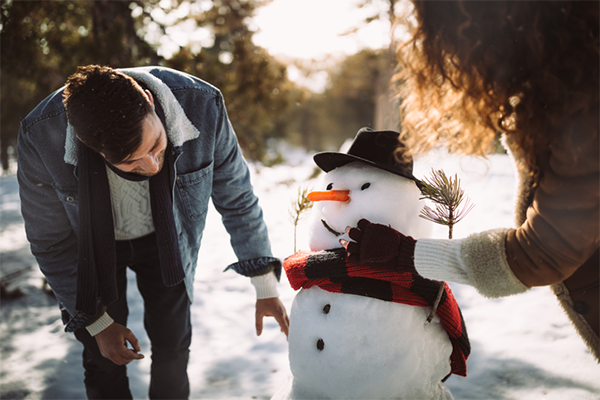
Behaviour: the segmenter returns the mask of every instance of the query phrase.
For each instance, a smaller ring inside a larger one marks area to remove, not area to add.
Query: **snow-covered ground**
[[[466,322],[472,346],[467,379],[454,376],[445,381],[456,399],[600,399],[600,369],[547,288],[535,288],[522,295],[492,300],[484,298],[468,286],[452,285]],[[195,284],[195,301],[192,307],[194,334],[188,371],[193,399],[269,399],[289,373],[286,339],[273,319],[267,319],[262,337],[256,337],[254,326],[254,290],[247,279],[230,271],[223,273],[227,265],[236,261],[218,214],[210,208]],[[42,278],[29,251],[23,228],[15,175],[0,176],[0,252],[3,272],[34,265],[14,282],[26,295],[14,300],[3,300],[1,306],[0,337],[0,399],[85,399],[80,344],[63,330],[55,300],[41,290]],[[491,228],[513,226],[513,195],[515,188],[514,170],[507,156],[495,155],[487,161],[447,156],[441,152],[415,161],[415,176],[422,177],[429,174],[431,168],[442,169],[449,175],[457,173],[467,194],[476,207],[455,229],[455,238]],[[299,187],[317,188],[318,180],[308,180],[315,168],[310,155],[290,150],[285,153],[289,163],[271,168],[251,166],[255,190],[261,201],[271,238],[274,255],[283,259],[294,252],[293,227],[288,211]],[[132,273],[129,283],[130,327],[141,341],[142,352],[149,355],[149,345],[142,323],[143,304],[135,286],[135,277]],[[148,358],[129,365],[129,375],[134,398],[147,398],[150,362]],[[283,276],[279,291],[288,311],[295,294]],[[298,227],[298,249],[307,249],[307,223]],[[446,237],[446,229],[435,228],[435,237]]]

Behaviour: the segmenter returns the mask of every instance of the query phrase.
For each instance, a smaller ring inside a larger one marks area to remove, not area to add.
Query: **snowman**
[[[397,131],[378,131],[364,128],[359,131],[347,153],[326,152],[314,155],[315,162],[325,173],[321,191],[311,192],[307,197],[314,202],[311,216],[309,245],[312,252],[299,252],[285,260],[284,267],[294,289],[302,288],[294,299],[290,312],[289,357],[291,374],[272,400],[295,399],[452,399],[452,395],[442,381],[451,373],[466,374],[465,360],[468,355],[468,340],[460,312],[448,287],[444,296],[445,314],[454,314],[455,321],[443,323],[437,315],[428,323],[432,300],[441,283],[417,277],[430,301],[409,291],[411,278],[395,273],[380,271],[367,277],[350,269],[344,267],[345,252],[339,239],[351,240],[345,231],[362,219],[387,225],[416,239],[430,235],[430,223],[418,216],[423,205],[417,179],[412,174],[412,159],[400,146]],[[453,336],[460,336],[458,345],[449,337],[448,326],[453,324]]]

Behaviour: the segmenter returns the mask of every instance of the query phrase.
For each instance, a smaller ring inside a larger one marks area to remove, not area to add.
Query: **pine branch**
[[[296,252],[297,234],[297,227],[305,212],[312,208],[313,204],[307,197],[308,192],[310,191],[309,188],[302,188],[298,187],[298,195],[297,199],[292,202],[292,206],[289,210],[291,220],[294,225],[294,253]]]
[[[435,209],[425,205],[419,216],[434,223],[449,226],[449,238],[452,239],[454,225],[462,220],[472,209],[474,205],[470,203],[470,199],[464,196],[464,191],[460,186],[460,181],[456,175],[452,178],[448,178],[442,170],[432,170],[432,177],[422,181],[421,191],[423,196],[422,199],[429,199],[434,203]]]
[[[448,226],[449,230],[449,239],[453,239],[453,231],[454,225],[462,220],[472,209],[474,205],[470,203],[469,198],[464,196],[464,192],[460,185],[460,181],[455,173],[454,178],[448,178],[442,170],[432,170],[431,178],[426,178],[421,183],[422,199],[427,199],[432,201],[435,205],[435,209],[428,206],[424,207],[419,216],[432,222]],[[439,290],[431,312],[427,319],[428,323],[432,320],[436,312],[444,290],[445,284],[441,281],[441,285]]]

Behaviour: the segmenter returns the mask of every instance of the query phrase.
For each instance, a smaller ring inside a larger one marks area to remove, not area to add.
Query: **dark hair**
[[[153,106],[147,99],[140,85],[133,79],[127,75],[107,66],[90,65],[78,67],[75,73],[67,79],[63,102],[67,111],[67,117],[75,132],[82,142],[95,151],[103,154],[108,162],[112,164],[117,164],[123,161],[136,151],[142,140],[142,122],[147,115],[154,112]]]
[[[411,136],[407,141],[412,148],[423,151],[441,143],[455,153],[484,155],[489,152],[497,132],[501,132],[517,145],[523,161],[536,176],[549,150],[550,136],[565,126],[569,118],[579,113],[591,114],[598,111],[599,73],[599,3],[595,1],[441,1],[413,0],[416,22],[411,39],[398,50],[397,55],[404,69],[401,76],[405,83],[404,126]],[[597,120],[590,128],[590,134],[598,134]]]

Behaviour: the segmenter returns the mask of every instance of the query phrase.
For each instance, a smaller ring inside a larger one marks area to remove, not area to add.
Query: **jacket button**
[[[75,200],[74,196],[67,196],[66,199],[67,202],[73,202]]]
[[[330,310],[331,306],[328,304],[324,306],[323,311],[324,314],[328,314]]]
[[[323,339],[319,339],[317,342],[316,346],[319,351],[322,351],[324,348],[324,343]]]
[[[575,302],[574,301],[573,307],[574,311],[575,311],[580,314],[585,314],[589,312],[589,307],[586,303],[579,301]]]

